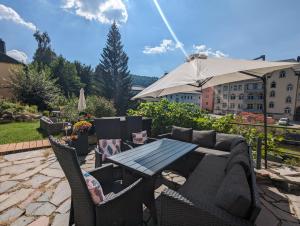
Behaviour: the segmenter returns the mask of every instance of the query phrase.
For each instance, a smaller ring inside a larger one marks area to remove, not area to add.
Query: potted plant
[[[78,155],[87,155],[89,151],[88,148],[89,148],[88,139],[88,132],[92,126],[93,125],[89,122],[85,121],[78,121],[80,122],[76,122],[73,126],[73,130],[72,134],[70,138],[70,142],[71,146],[75,147],[76,151]]]

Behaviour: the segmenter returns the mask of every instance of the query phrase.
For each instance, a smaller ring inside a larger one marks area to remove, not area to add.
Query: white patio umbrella
[[[84,89],[82,88],[81,87],[80,92],[78,104],[78,110],[79,112],[83,112],[86,108],[86,102],[84,93]]]
[[[205,88],[219,85],[221,84],[235,82],[249,79],[258,78],[262,79],[264,86],[264,131],[265,135],[264,142],[267,144],[267,124],[266,101],[266,81],[267,75],[275,71],[290,68],[294,70],[300,70],[300,64],[295,62],[273,62],[257,60],[246,60],[223,58],[209,58],[201,56],[184,63],[133,97],[133,99],[152,97],[159,97],[175,93],[199,90]],[[265,146],[265,167],[267,167],[267,145]]]
[[[148,97],[158,97],[180,92],[199,90],[199,87],[205,88],[227,83],[251,79],[254,77],[258,77],[263,78],[266,74],[274,72],[274,71],[288,68],[299,67],[299,63],[289,62],[272,62],[257,60],[246,60],[223,58],[198,58],[185,63],[184,63],[133,97],[133,99]]]

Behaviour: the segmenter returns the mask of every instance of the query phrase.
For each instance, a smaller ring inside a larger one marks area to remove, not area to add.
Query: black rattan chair
[[[107,199],[98,205],[94,205],[80,168],[75,149],[66,145],[59,143],[54,137],[50,136],[49,139],[54,152],[66,176],[71,188],[71,209],[69,225],[84,226],[128,225],[142,225],[142,179],[137,179],[129,186],[125,188],[120,181],[114,181],[112,176],[113,172],[113,165],[111,164],[101,167],[89,172],[93,176],[101,183],[106,198]]]
[[[125,151],[130,149],[133,147],[129,145],[124,141],[124,134],[122,137],[121,128],[121,123],[120,118],[96,118],[94,121],[96,134],[97,140],[97,144],[100,139],[122,139],[121,147],[121,151]],[[96,158],[95,163],[95,167],[99,167],[102,166],[102,155],[96,148],[95,152]]]
[[[137,133],[142,131],[145,130],[147,131],[148,138],[146,142],[147,143],[149,143],[154,141],[157,139],[149,137],[151,135],[149,132],[148,128],[146,129],[144,129],[142,116],[126,116],[126,135],[125,140],[126,138],[126,143],[134,147],[140,146],[142,144],[134,144],[132,138],[132,133]]]

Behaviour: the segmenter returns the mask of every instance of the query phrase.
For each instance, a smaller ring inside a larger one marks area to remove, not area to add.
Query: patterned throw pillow
[[[102,202],[105,201],[105,197],[101,185],[98,180],[91,175],[87,172],[83,170],[82,169],[82,173],[86,183],[91,196],[94,203],[95,204],[97,205]]]
[[[108,157],[116,154],[121,152],[121,139],[100,139],[99,142],[99,147],[100,151],[102,154],[102,159],[103,161]]]
[[[145,129],[144,131],[137,133],[132,133],[132,139],[134,144],[144,144],[148,138],[147,136],[147,132]]]

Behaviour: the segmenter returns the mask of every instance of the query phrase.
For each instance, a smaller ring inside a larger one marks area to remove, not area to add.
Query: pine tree
[[[128,69],[128,55],[124,52],[123,47],[121,40],[121,35],[117,26],[115,22],[112,25],[107,37],[106,45],[102,52],[100,62],[96,69],[96,78],[99,82],[101,89],[102,95],[109,99],[113,100],[118,115],[122,115],[125,114],[127,109],[129,100],[131,96],[131,92],[132,80],[130,73]]]

